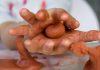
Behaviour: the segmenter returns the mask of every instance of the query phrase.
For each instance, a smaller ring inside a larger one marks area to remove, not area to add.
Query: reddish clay
[[[47,27],[45,31],[47,36],[51,38],[58,38],[62,36],[62,34],[63,36],[65,32],[65,28],[63,22],[58,22],[58,24],[51,25]]]

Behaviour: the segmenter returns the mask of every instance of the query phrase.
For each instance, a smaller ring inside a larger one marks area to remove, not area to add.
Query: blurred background
[[[100,0],[86,0],[90,5],[96,14],[98,18],[99,22],[100,22]],[[100,24],[100,23],[99,23],[99,24]]]

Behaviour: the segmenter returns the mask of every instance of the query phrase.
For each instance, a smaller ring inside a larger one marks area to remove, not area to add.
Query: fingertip
[[[28,10],[29,9],[23,8],[22,8],[19,12],[21,16],[25,16],[27,14]]]
[[[80,25],[80,23],[74,18],[70,19],[65,23],[65,27],[66,26],[71,29],[75,29],[79,27]]]
[[[76,23],[76,28],[80,26],[80,24],[76,19],[75,25]]]
[[[43,20],[44,16],[44,13],[42,12],[40,12],[36,14],[36,18],[39,20]]]
[[[50,40],[46,42],[44,46],[50,46],[50,47],[54,46],[54,42]]]
[[[44,9],[39,10],[36,14],[36,18],[39,20],[46,20],[48,17],[48,12]]]
[[[31,40],[26,40],[25,39],[24,44],[27,46],[31,45]]]
[[[63,39],[61,43],[62,46],[69,47],[71,43],[71,41],[67,39]]]
[[[16,33],[14,29],[11,29],[10,28],[9,33],[13,35],[16,34]]]
[[[33,21],[35,21],[35,14],[29,10],[25,8],[22,8],[19,12],[20,16],[26,21],[30,23],[28,24],[33,24]]]
[[[100,31],[96,30],[91,30],[91,33],[93,33],[93,37],[94,39],[97,38],[96,40],[100,40]]]

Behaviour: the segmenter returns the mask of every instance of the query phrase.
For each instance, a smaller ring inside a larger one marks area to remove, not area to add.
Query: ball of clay
[[[60,23],[52,25],[51,25],[46,28],[45,32],[48,37],[53,38],[57,38],[62,36],[65,32],[65,28],[63,24],[64,23]]]

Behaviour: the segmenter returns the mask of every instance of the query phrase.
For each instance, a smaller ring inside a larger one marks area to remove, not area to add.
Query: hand
[[[99,70],[100,68],[99,64],[100,66],[100,45],[92,48],[88,48],[88,51],[89,59],[85,65],[84,70]]]
[[[36,15],[32,13],[28,10],[26,9],[22,9],[20,13],[23,18],[29,23],[31,24],[29,25],[27,25],[21,26],[17,28],[11,29],[10,32],[12,35],[22,35],[27,36],[29,40],[27,40],[24,42],[27,49],[32,52],[39,52],[44,54],[51,55],[62,54],[66,52],[66,50],[68,50],[71,44],[76,42],[83,41],[83,42],[88,41],[100,40],[100,32],[98,31],[94,31],[84,32],[73,30],[74,29],[80,26],[79,25],[79,24],[77,20],[75,19],[65,11],[62,9],[51,9],[47,11],[48,10],[40,10]],[[46,35],[43,34],[44,31]],[[57,35],[60,33],[61,33],[61,35]],[[54,34],[57,33],[56,35]]]
[[[88,53],[89,48],[88,48],[84,42],[75,42],[77,43],[73,43],[70,48],[70,50],[74,53],[79,56],[87,55]]]
[[[66,33],[61,37],[56,39],[52,39],[48,38],[41,34],[37,35],[36,37],[31,40],[27,40],[25,41],[26,47],[26,48],[32,52],[35,51],[33,52],[38,52],[46,54],[51,55],[63,54],[64,53],[68,50],[70,50],[77,53],[81,55],[82,54],[83,55],[87,53],[87,47],[83,43],[88,41],[100,40],[99,36],[100,34],[100,32],[98,31],[94,31],[84,32],[73,30],[71,31],[66,31]],[[95,33],[95,38],[94,36]],[[80,42],[84,42],[82,43]]]

